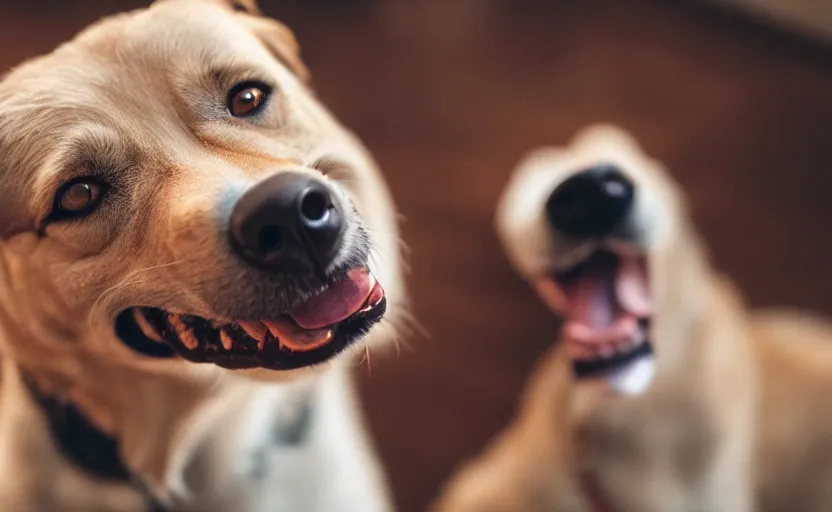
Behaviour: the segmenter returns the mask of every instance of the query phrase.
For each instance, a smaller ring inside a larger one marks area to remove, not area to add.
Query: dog
[[[687,214],[682,193],[661,164],[646,154],[633,137],[615,126],[594,125],[579,133],[567,147],[540,149],[526,158],[512,177],[498,209],[497,228],[512,263],[551,310],[565,318],[559,339],[533,374],[515,421],[480,454],[449,481],[434,511],[671,512],[832,511],[832,414],[826,400],[832,390],[832,325],[809,314],[784,311],[750,312],[729,280],[714,271]]]
[[[102,19],[50,54],[18,66],[0,82],[0,192],[0,315],[2,362],[0,425],[0,509],[20,511],[79,510],[312,511],[388,511],[393,505],[382,470],[360,415],[349,372],[366,350],[395,342],[406,301],[394,204],[369,151],[315,97],[293,33],[280,22],[263,16],[252,0],[159,0],[147,8]]]

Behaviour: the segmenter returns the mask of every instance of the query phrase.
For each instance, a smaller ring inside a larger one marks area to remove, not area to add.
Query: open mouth
[[[599,250],[566,272],[555,272],[538,285],[539,293],[564,314],[563,338],[572,361],[576,376],[581,377],[607,373],[652,353],[649,337],[649,328],[653,307],[646,257],[640,255],[620,254],[605,250]]]
[[[230,321],[212,320],[192,315],[167,312],[158,308],[136,307],[123,311],[116,320],[116,332],[125,343],[136,351],[152,357],[172,357],[176,355],[194,363],[212,363],[228,369],[242,369],[263,368],[275,370],[290,370],[319,364],[332,359],[367,333],[371,327],[381,319],[386,310],[386,299],[383,289],[366,268],[349,271],[346,278],[332,284],[320,293],[278,318]]]

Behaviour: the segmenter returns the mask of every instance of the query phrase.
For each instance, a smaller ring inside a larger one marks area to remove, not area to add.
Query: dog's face
[[[10,352],[17,357],[67,367],[88,356],[163,365],[179,372],[186,361],[189,368],[294,370],[321,366],[361,339],[384,314],[387,302],[381,282],[392,296],[400,293],[395,215],[382,180],[361,144],[332,118],[306,86],[306,74],[292,34],[280,23],[260,16],[252,1],[166,0],[143,10],[104,20],[52,54],[22,66],[0,83],[0,190],[6,198],[0,208],[4,289],[1,316]]]
[[[653,344],[661,351],[661,340],[653,340],[651,325],[661,313],[669,315],[680,278],[675,274],[686,271],[684,260],[678,256],[692,236],[684,219],[680,194],[661,165],[644,154],[635,141],[621,130],[608,126],[594,126],[579,134],[569,147],[540,150],[530,155],[515,172],[500,204],[497,219],[498,230],[514,266],[532,284],[549,307],[564,317],[563,338],[578,376],[613,373],[626,367],[640,369],[627,377],[639,381],[649,380],[652,370],[639,365],[651,358]]]

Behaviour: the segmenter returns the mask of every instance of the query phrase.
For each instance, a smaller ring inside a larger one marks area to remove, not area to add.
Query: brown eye
[[[106,185],[96,181],[88,180],[72,182],[64,186],[56,198],[56,202],[52,216],[53,219],[70,218],[86,215],[95,210],[103,198],[107,190]]]
[[[268,98],[268,88],[257,84],[248,84],[239,86],[232,91],[229,97],[228,111],[235,117],[241,118],[251,116],[260,110]]]

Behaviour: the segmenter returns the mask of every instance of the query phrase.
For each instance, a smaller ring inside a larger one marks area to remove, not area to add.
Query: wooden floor
[[[430,336],[413,336],[399,355],[376,358],[360,372],[371,426],[403,511],[422,511],[457,462],[475,453],[510,417],[525,378],[540,352],[552,343],[557,324],[509,269],[492,230],[492,209],[513,165],[528,148],[563,141],[589,121],[613,121],[634,132],[651,153],[667,163],[688,192],[695,218],[712,247],[716,263],[743,285],[751,302],[759,307],[786,304],[832,313],[832,48],[799,40],[735,18],[681,2],[638,0],[598,0],[533,2],[528,0],[384,1],[264,1],[266,11],[289,22],[299,35],[320,96],[367,141],[385,170],[404,217],[403,234],[409,246],[415,314]],[[47,50],[102,13],[101,2],[82,0],[60,2],[4,0],[0,12],[0,67]],[[143,4],[139,1],[110,0],[106,12]]]

